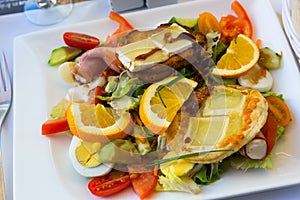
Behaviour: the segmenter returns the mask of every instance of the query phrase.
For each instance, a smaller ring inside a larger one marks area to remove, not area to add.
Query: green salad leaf
[[[65,99],[61,99],[52,109],[50,113],[50,117],[53,119],[57,119],[65,116],[65,111],[66,111],[69,104],[69,102]]]
[[[272,169],[272,154],[269,154],[265,159],[261,161],[255,160],[250,159],[243,156],[238,153],[228,158],[230,159],[230,163],[233,168],[242,170],[247,171],[248,169],[255,168],[260,168],[265,169],[267,170]]]
[[[126,95],[130,93],[130,92],[134,92],[137,88],[143,85],[142,81],[141,80],[137,78],[133,78],[129,77],[125,72],[118,77],[115,77],[108,80],[108,83],[106,89],[107,92],[111,92],[111,96],[97,96],[100,100],[107,101],[111,101],[112,99],[116,99],[121,98]]]
[[[196,194],[200,192],[201,190],[199,186],[189,177],[187,176],[183,176],[179,177],[174,174],[175,173],[170,172],[167,176],[159,176],[158,183],[155,189],[157,191],[178,191]]]
[[[275,96],[279,98],[284,101],[284,99],[283,94],[276,94],[276,93],[272,91],[267,91],[269,92],[265,92],[261,94],[265,97],[271,96]]]
[[[203,165],[199,171],[193,176],[193,179],[197,184],[202,185],[208,185],[220,179],[221,177],[222,172],[224,171],[220,163],[214,163],[210,164],[207,164]]]

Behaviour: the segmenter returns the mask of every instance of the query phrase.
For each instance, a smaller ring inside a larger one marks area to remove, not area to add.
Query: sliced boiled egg
[[[241,86],[257,90],[261,92],[265,92],[270,91],[273,85],[273,78],[270,72],[266,69],[256,64],[254,67],[244,74],[239,77],[238,80],[238,81]]]
[[[76,64],[75,62],[65,62],[61,64],[58,69],[59,74],[62,80],[66,83],[70,84],[74,84],[75,80],[73,73],[74,72],[72,72]]]
[[[110,172],[113,166],[113,163],[103,163],[97,158],[98,152],[101,148],[101,144],[99,143],[94,143],[83,141],[77,137],[73,136],[69,149],[69,155],[73,166],[76,171],[81,175],[87,177],[92,177],[104,175]]]

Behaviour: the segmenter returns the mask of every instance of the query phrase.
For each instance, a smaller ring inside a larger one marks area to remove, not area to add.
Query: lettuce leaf
[[[243,156],[238,153],[228,158],[230,159],[230,163],[233,168],[246,171],[249,169],[254,168],[260,168],[265,169],[267,170],[272,169],[272,154],[269,154],[265,159],[261,161],[255,160],[250,159]]]
[[[100,100],[107,101],[111,101],[112,99],[116,99],[121,98],[126,95],[128,94],[130,97],[131,95],[130,93],[132,92],[139,87],[143,85],[142,81],[140,79],[136,78],[130,78],[126,73],[122,73],[118,79],[115,77],[108,80],[108,88],[109,92],[113,92],[110,94],[112,95],[107,97],[101,96],[97,96]]]
[[[50,113],[50,118],[55,119],[57,119],[65,116],[65,113],[69,104],[69,100],[68,102],[66,99],[62,99],[54,106],[53,107]]]
[[[278,125],[277,128],[276,141],[283,135],[285,131],[285,127],[284,127],[280,125]]]
[[[284,99],[283,94],[276,94],[276,93],[272,91],[267,91],[269,92],[265,92],[261,94],[265,97],[271,96],[275,96],[279,98],[284,101]]]
[[[158,183],[155,189],[157,191],[176,191],[185,192],[189,193],[196,194],[200,193],[201,191],[200,187],[193,181],[190,177],[186,176],[179,177],[174,174],[175,173],[170,172],[165,176],[161,175],[160,177],[159,175],[159,185]]]
[[[207,47],[206,52],[210,54],[211,56],[214,53],[218,53],[217,52],[213,52],[215,51],[212,49],[216,49],[216,47],[219,41],[221,34],[218,32],[210,32],[206,34],[207,43]],[[214,60],[215,62],[217,61],[215,60]]]
[[[220,179],[221,177],[222,172],[224,171],[220,165],[220,163],[211,163],[213,164],[209,164],[203,165],[201,169],[197,172],[193,178],[194,181],[199,185],[208,185]]]

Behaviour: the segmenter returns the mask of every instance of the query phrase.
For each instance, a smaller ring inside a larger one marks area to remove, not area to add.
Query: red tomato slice
[[[100,42],[98,38],[88,35],[80,33],[70,32],[65,32],[63,35],[64,42],[69,46],[78,48],[83,50],[87,50],[92,49],[98,46]]]
[[[53,134],[61,132],[68,130],[69,130],[69,127],[67,119],[64,117],[62,118],[61,118],[53,120],[48,120],[42,124],[42,135],[46,135]]]
[[[147,172],[145,173],[134,173],[130,174],[130,178],[132,183],[133,188],[135,192],[140,198],[141,199],[143,199],[149,196],[154,190],[158,182],[158,177],[153,174],[155,173],[151,172]]]
[[[97,97],[97,96],[101,96],[105,93],[105,89],[104,88],[100,86],[96,86],[96,88],[95,89],[90,91],[89,96],[89,100],[87,101],[91,104],[95,104],[96,105],[101,103],[102,105],[102,101],[98,98]]]
[[[95,100],[94,101],[95,105],[101,103],[103,102],[98,98],[95,97],[100,96],[104,94],[105,93],[105,89],[103,87],[99,86],[98,85],[95,89],[95,94],[94,98]]]
[[[265,137],[267,142],[267,151],[266,155],[268,155],[272,150],[276,142],[277,128],[278,124],[276,120],[273,115],[269,113],[267,120],[265,124],[261,130],[261,131]]]
[[[246,11],[243,7],[238,1],[234,1],[231,5],[231,9],[237,14],[238,18],[245,19],[249,21],[250,21],[250,20]]]
[[[236,13],[237,17],[229,14],[229,15],[221,17],[220,21],[221,33],[221,37],[223,41],[228,42],[237,37],[238,34],[243,34],[250,38],[252,38],[253,32],[252,23],[246,11],[243,7],[238,1],[234,1],[231,5],[231,9]]]
[[[130,176],[127,172],[123,172],[115,170],[112,170],[111,172],[103,176],[96,177],[91,180],[88,185],[88,188],[92,194],[102,197],[112,195],[130,186],[131,184]]]

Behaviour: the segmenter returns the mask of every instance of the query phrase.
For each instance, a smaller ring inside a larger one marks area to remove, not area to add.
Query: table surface
[[[0,25],[1,29],[0,34],[0,51],[5,51],[12,75],[13,67],[13,42],[15,37],[24,34],[32,32],[65,25],[70,24],[107,17],[111,8],[109,0],[91,0],[91,1],[76,3],[70,16],[66,19],[58,24],[47,26],[39,26],[32,24],[28,21],[23,13],[19,13],[3,15],[0,16]],[[13,199],[13,152],[13,115],[14,109],[13,106],[4,124],[1,136],[1,144],[4,169],[4,175],[7,199],[9,200]],[[285,199],[299,199],[300,195],[300,185],[293,186],[269,191],[268,191],[232,198],[231,199],[241,200],[256,199],[278,200]],[[270,0],[280,20],[281,14],[281,0]],[[178,0],[179,3],[192,0]],[[18,26],[12,26],[13,24]]]

